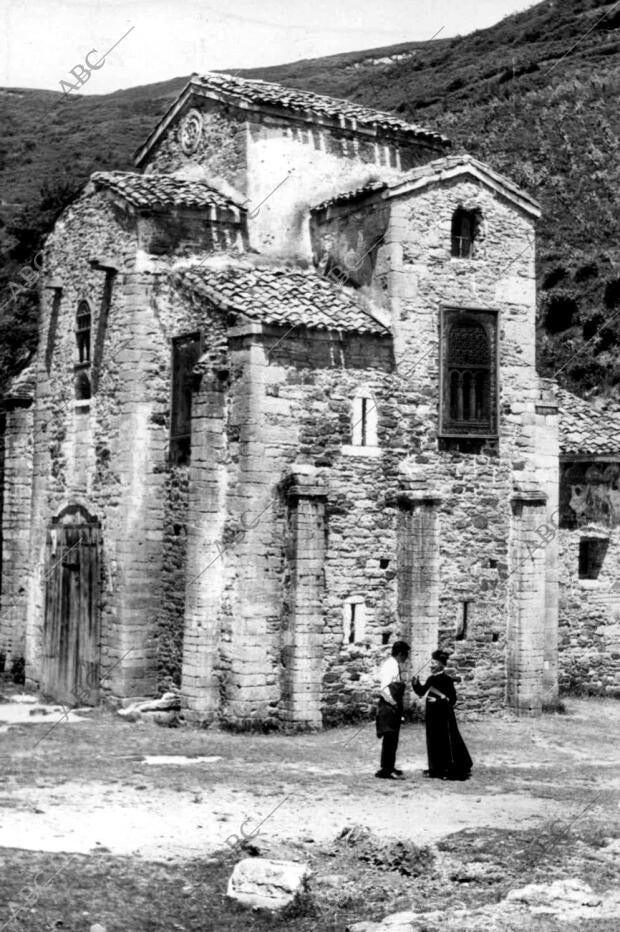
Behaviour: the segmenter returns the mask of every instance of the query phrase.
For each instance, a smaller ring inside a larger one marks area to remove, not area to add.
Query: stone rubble
[[[272,910],[280,910],[293,903],[297,896],[307,895],[310,872],[308,864],[282,860],[280,861],[263,858],[246,858],[236,864],[228,883],[227,896],[247,906]]]

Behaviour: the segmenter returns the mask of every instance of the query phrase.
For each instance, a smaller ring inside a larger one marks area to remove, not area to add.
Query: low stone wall
[[[620,698],[620,540],[617,527],[611,533],[608,549],[598,579],[579,579],[579,542],[582,536],[578,530],[563,530],[559,531],[561,559],[561,586],[559,628],[559,655],[560,689],[563,694],[609,696]]]

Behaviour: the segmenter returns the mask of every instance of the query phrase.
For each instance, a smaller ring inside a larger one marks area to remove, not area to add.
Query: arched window
[[[172,343],[172,387],[170,429],[170,461],[172,465],[188,465],[191,457],[192,405],[193,395],[193,370],[201,355],[201,336],[198,332],[173,338]]]
[[[442,316],[441,387],[441,417],[440,432],[443,436],[472,437],[495,436],[497,431],[496,313],[490,312],[473,312],[456,309],[445,309]]]
[[[480,212],[476,210],[469,210],[459,207],[454,213],[452,219],[451,242],[451,253],[453,257],[458,258],[470,259],[475,257],[477,241],[479,237],[480,227]]]
[[[85,301],[81,301],[78,305],[76,317],[76,330],[77,360],[78,364],[90,363],[91,359],[91,314],[89,304]]]

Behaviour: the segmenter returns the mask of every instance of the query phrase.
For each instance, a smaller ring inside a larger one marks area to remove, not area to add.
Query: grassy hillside
[[[545,213],[539,229],[539,368],[582,394],[615,395],[620,376],[620,248],[618,244],[619,136],[619,72],[620,4],[589,0],[547,0],[488,29],[462,37],[374,49],[239,73],[347,98],[399,114],[442,131],[452,139],[455,150],[466,149],[523,185],[541,201]],[[103,96],[65,98],[53,92],[11,89],[0,91],[0,125],[6,128],[0,143],[0,246],[7,257],[0,272],[0,290],[32,253],[57,212],[94,169],[131,168],[131,155],[187,79],[182,78]],[[0,313],[0,360],[7,372],[33,342],[33,296],[26,295]]]

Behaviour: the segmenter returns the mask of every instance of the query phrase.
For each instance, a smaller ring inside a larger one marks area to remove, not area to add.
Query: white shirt
[[[394,700],[389,691],[389,686],[395,682],[401,682],[401,674],[399,665],[395,657],[391,656],[381,664],[379,673],[380,685],[380,692],[383,698],[390,703],[394,703]]]

